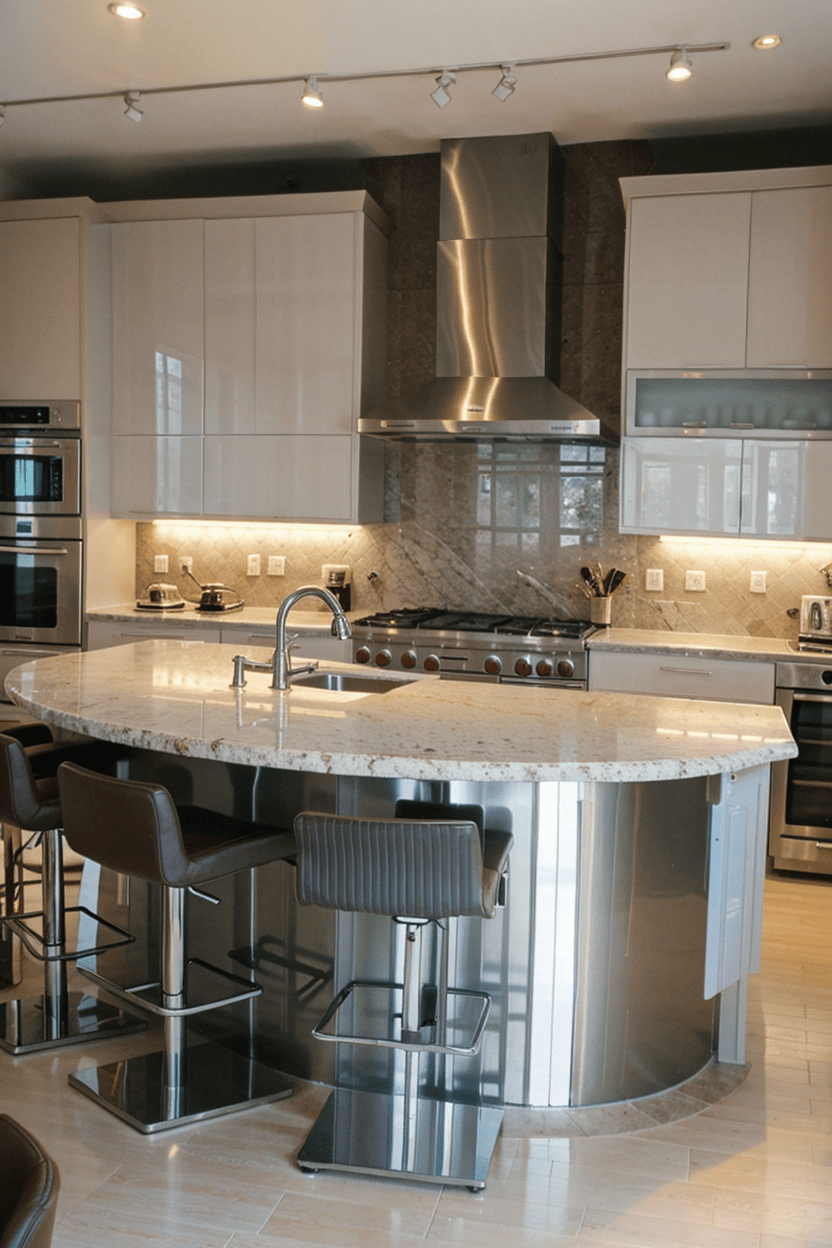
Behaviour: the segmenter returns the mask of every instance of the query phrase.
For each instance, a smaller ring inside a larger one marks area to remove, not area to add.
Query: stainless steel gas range
[[[449,611],[435,608],[416,608],[380,612],[353,622],[353,661],[386,669],[434,672],[448,678],[503,682],[534,686],[585,689],[587,666],[585,641],[597,628],[587,621]]]

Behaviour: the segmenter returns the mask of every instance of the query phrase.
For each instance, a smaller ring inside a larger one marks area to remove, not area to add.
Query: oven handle
[[[70,553],[67,548],[48,548],[29,546],[6,546],[0,545],[0,553],[24,554],[33,555],[46,555],[50,556],[67,555]]]
[[[0,439],[0,448],[9,448],[38,447],[39,449],[44,447],[57,448],[61,448],[62,442],[55,440],[51,441],[30,438],[28,439],[17,439],[6,441]]]
[[[793,695],[793,701],[812,702],[832,702],[832,692],[825,694],[821,693],[817,694],[810,694],[795,692]]]

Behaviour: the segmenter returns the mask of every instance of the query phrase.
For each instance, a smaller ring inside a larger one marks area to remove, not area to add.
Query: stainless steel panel
[[[441,144],[440,240],[548,235],[559,241],[562,225],[563,176],[564,161],[551,133],[443,140]]]

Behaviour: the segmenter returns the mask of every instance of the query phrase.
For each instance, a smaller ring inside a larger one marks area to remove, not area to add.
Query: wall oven
[[[782,709],[798,747],[798,757],[772,764],[769,850],[776,869],[832,874],[832,657],[830,653],[828,667],[822,662],[808,660],[776,664],[776,703]]]
[[[77,516],[81,514],[81,469],[80,404],[73,402],[32,404],[0,402],[0,515]]]

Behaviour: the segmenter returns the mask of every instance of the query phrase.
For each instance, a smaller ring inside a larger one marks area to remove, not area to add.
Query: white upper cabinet
[[[749,282],[747,364],[749,368],[791,367],[808,369],[832,367],[832,185],[785,188],[754,192],[752,205]]]
[[[205,434],[251,434],[255,432],[256,288],[255,223],[252,218],[204,221],[205,329]]]
[[[82,400],[81,353],[81,222],[78,217],[64,217],[0,221],[0,289],[3,295],[0,316],[0,389],[5,399],[42,401],[59,399]],[[15,205],[4,205],[10,211]]]
[[[633,199],[628,220],[628,274],[626,316],[626,367],[632,369],[742,367],[745,359],[748,258],[751,200],[749,193],[677,195]]]

